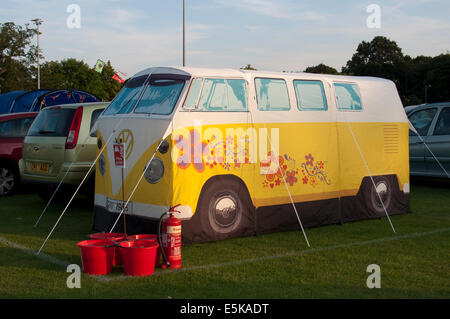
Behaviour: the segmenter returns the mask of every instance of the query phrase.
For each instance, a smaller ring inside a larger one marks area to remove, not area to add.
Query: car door
[[[425,161],[427,173],[429,175],[437,177],[449,177],[450,171],[450,106],[448,107],[443,107],[440,112],[430,135],[426,137],[425,141],[433,154],[427,149],[425,149]]]
[[[437,108],[425,108],[427,109],[422,109],[415,112],[411,112],[409,116],[409,120],[417,132],[417,134],[411,130],[409,132],[409,140],[410,162],[410,174],[414,176],[427,176],[427,170],[425,162],[425,147],[423,142],[428,135],[432,122],[435,117],[437,112]]]

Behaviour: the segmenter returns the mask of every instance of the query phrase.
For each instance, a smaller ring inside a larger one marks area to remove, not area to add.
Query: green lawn
[[[81,289],[69,289],[66,285],[67,274],[65,266],[57,262],[81,264],[77,242],[85,239],[92,231],[92,211],[87,198],[80,197],[75,200],[42,251],[41,258],[35,255],[66,204],[63,200],[53,203],[37,228],[32,228],[45,204],[31,191],[0,199],[0,298],[244,298],[450,298],[450,188],[448,183],[429,183],[414,181],[411,188],[411,207],[412,213],[391,217],[398,234],[393,233],[386,219],[365,221],[307,229],[311,248],[307,248],[301,232],[286,232],[183,247],[183,267],[181,271],[165,270],[158,269],[154,275],[146,277],[128,277],[122,274],[121,268],[116,268],[113,273],[106,276],[94,276],[82,275]],[[366,269],[369,264],[378,264],[381,268],[381,289],[368,289],[366,285],[367,274]],[[28,251],[19,248],[25,247],[32,249]]]

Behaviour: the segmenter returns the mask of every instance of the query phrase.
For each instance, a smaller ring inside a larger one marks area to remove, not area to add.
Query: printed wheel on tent
[[[212,240],[220,239],[242,235],[246,233],[249,228],[250,223],[252,206],[249,194],[244,184],[239,180],[233,178],[221,176],[210,181],[205,185],[199,200],[199,211],[201,215],[201,221],[203,230],[208,233]]]
[[[395,184],[392,176],[377,176],[373,178],[373,183],[369,177],[366,181],[366,189],[365,191],[369,206],[372,210],[378,214],[385,214],[384,207],[389,214],[393,204],[394,198],[393,200],[395,190],[394,186]],[[382,203],[380,200],[381,197]]]
[[[208,216],[209,224],[215,232],[222,233],[229,233],[235,230],[239,225],[242,218],[242,205],[241,201],[238,196],[233,190],[227,190],[215,193],[210,201],[208,211]]]
[[[5,196],[10,194],[14,191],[16,187],[18,182],[18,178],[14,171],[9,167],[7,166],[3,166],[5,167],[0,167],[0,196]]]

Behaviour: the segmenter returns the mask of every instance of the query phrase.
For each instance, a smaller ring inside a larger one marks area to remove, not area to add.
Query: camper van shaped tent
[[[308,227],[380,217],[409,212],[409,176],[408,121],[394,83],[388,80],[370,77],[337,76],[301,73],[282,73],[220,69],[155,67],[139,72],[129,80],[97,122],[99,159],[96,169],[94,228],[101,231],[124,230],[119,217],[122,210],[122,186],[121,169],[115,166],[111,140],[125,142],[124,199],[130,199],[125,211],[128,233],[155,232],[159,217],[177,204],[177,217],[182,219],[183,243],[192,243],[285,230],[300,229],[293,207],[294,202],[303,225]]]

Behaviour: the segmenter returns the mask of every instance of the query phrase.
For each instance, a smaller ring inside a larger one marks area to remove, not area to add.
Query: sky
[[[260,70],[277,71],[303,71],[306,67],[323,63],[340,70],[355,52],[359,42],[370,41],[376,36],[381,35],[397,42],[405,54],[415,57],[419,55],[435,56],[450,51],[450,0],[407,0],[359,1],[339,0],[186,0],[186,65],[196,67],[239,68],[249,64]],[[183,0],[177,0],[25,0],[0,0],[0,23],[10,21],[22,25],[35,18],[42,18],[40,44],[46,61],[74,58],[82,60],[93,67],[98,59],[110,60],[114,68],[130,76],[150,66],[181,66],[182,60]],[[367,21],[379,23],[369,29]],[[376,5],[379,11],[367,10],[372,5]],[[71,9],[74,3],[79,11]]]

